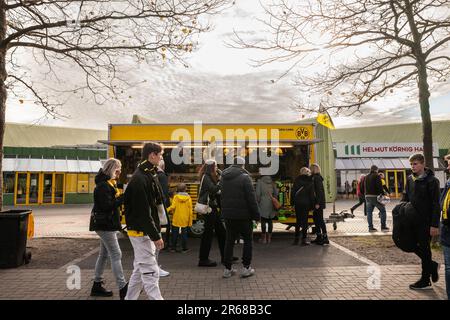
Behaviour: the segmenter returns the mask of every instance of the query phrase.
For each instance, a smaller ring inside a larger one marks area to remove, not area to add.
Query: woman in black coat
[[[303,246],[310,245],[307,241],[308,219],[308,214],[310,210],[313,210],[315,202],[313,181],[312,179],[310,170],[306,167],[302,167],[300,171],[300,175],[295,179],[291,197],[295,210],[296,214],[295,237],[293,245],[299,245],[299,232],[301,226],[302,230],[302,238],[301,245]]]
[[[205,267],[213,267],[217,266],[217,262],[209,259],[209,255],[213,239],[214,229],[217,237],[222,261],[224,257],[224,252],[226,232],[220,216],[220,190],[218,184],[220,170],[219,172],[216,162],[213,160],[207,160],[200,171],[201,186],[201,190],[199,190],[198,201],[204,204],[208,204],[211,209],[211,212],[205,215],[205,229],[201,239],[198,266]]]
[[[327,231],[323,216],[323,210],[326,208],[325,193],[323,182],[324,180],[321,174],[321,170],[319,164],[311,164],[310,167],[314,188],[315,201],[314,210],[314,222],[316,230],[317,238],[311,242],[320,245],[328,245],[329,241],[327,235]]]
[[[121,164],[119,160],[112,158],[106,161],[102,169],[101,168],[95,178],[96,186],[94,192],[94,206],[91,215],[90,225],[89,229],[96,232],[101,239],[99,256],[96,263],[94,283],[91,292],[91,296],[99,296],[108,297],[113,295],[112,291],[106,290],[103,286],[103,274],[108,258],[111,262],[111,266],[119,291],[120,299],[123,300],[126,295],[128,285],[124,276],[121,260],[122,254],[117,237],[117,233],[121,230],[120,215],[120,208],[123,203],[123,196],[117,187],[116,180],[119,176],[121,171]]]

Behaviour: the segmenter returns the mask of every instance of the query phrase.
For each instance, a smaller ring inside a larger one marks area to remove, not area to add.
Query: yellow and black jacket
[[[125,218],[129,235],[137,236],[148,235],[153,242],[161,239],[161,230],[157,207],[163,200],[160,187],[156,176],[157,168],[147,161],[143,161],[139,165],[126,188],[124,204],[125,206]]]

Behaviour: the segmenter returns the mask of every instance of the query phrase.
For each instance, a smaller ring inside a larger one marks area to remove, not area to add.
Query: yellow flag
[[[327,111],[319,113],[318,114],[316,121],[317,119],[317,122],[326,127],[330,129],[335,129],[335,127],[330,116],[329,115]]]

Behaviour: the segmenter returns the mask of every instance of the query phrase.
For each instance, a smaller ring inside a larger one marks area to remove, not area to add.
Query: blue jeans
[[[442,244],[444,254],[445,266],[445,275],[446,287],[447,297],[449,301],[450,299],[450,247],[443,245]]]
[[[118,288],[121,289],[126,286],[126,281],[123,273],[122,262],[121,264],[122,253],[118,242],[117,235],[117,231],[95,231],[100,236],[101,242],[99,255],[95,267],[95,276],[94,281],[99,282],[103,281],[103,275],[104,271],[108,258],[110,259],[112,271],[115,277]]]
[[[373,228],[373,212],[375,207],[379,209],[380,213],[381,223],[381,228],[385,228],[386,226],[386,210],[385,206],[378,202],[376,196],[366,196],[366,203],[367,217],[369,230]]]
[[[181,227],[181,239],[182,249],[186,251],[187,247],[188,231],[189,227]],[[180,231],[179,232],[180,227],[172,226],[172,249],[176,249],[177,245],[177,242]]]

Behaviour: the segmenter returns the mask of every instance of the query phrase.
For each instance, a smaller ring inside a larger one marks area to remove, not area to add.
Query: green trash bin
[[[27,234],[28,228],[28,217],[32,210],[8,210],[0,212],[0,268],[13,268],[18,267],[26,263],[28,263],[31,257],[29,253],[26,252]]]

